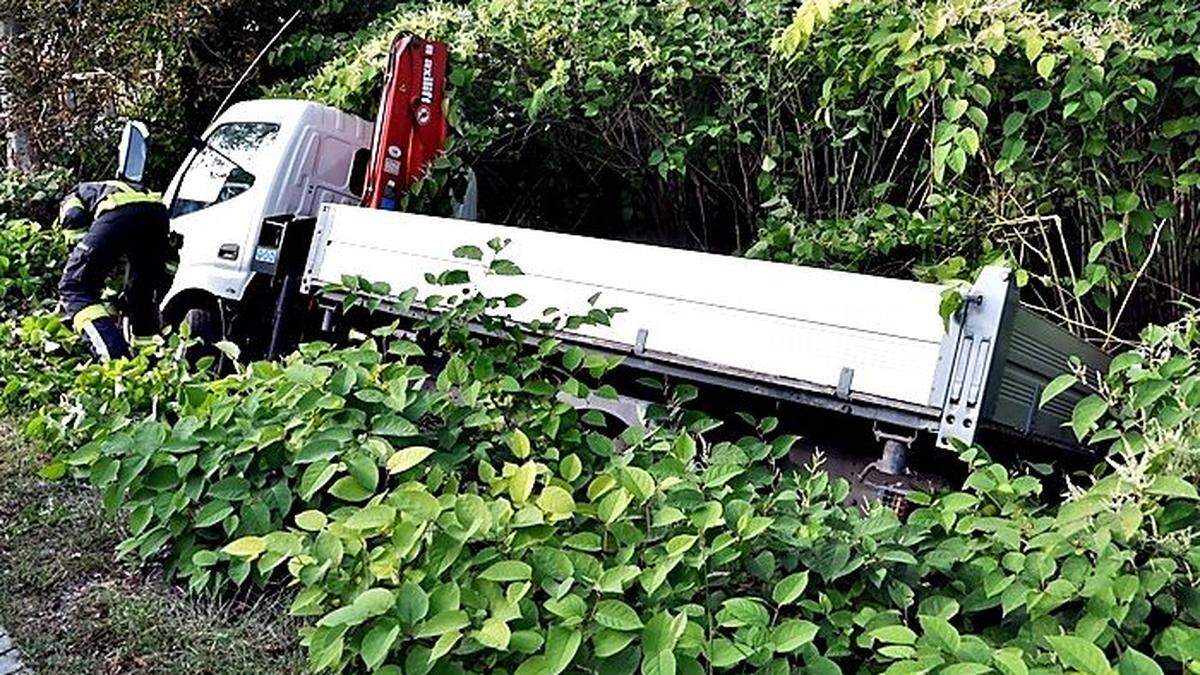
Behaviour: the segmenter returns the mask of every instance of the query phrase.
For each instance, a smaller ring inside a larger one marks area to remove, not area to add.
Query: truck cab
[[[371,157],[373,124],[359,117],[311,101],[270,99],[241,102],[229,108],[209,127],[178,170],[163,197],[170,212],[172,231],[183,238],[178,271],[163,302],[163,318],[172,323],[184,320],[191,310],[202,311],[210,318],[224,316],[227,304],[241,302],[255,277],[252,267],[264,220],[283,215],[300,218],[315,216],[321,204],[360,202]]]

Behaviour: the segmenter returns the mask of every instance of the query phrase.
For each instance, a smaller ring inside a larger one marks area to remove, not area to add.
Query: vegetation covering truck
[[[924,476],[945,472],[937,450],[993,435],[1043,461],[1047,452],[1082,453],[1068,425],[1074,404],[1086,394],[1078,384],[1040,406],[1043,391],[1056,376],[1080,367],[1105,369],[1108,356],[1022,306],[1010,270],[996,266],[982,270],[959,309],[945,323],[939,313],[944,289],[938,285],[475,222],[474,189],[467,188],[452,219],[397,212],[401,193],[419,179],[447,136],[443,106],[447,46],[405,35],[394,43],[379,114],[375,123],[316,103],[296,100],[259,100],[235,104],[216,119],[176,174],[165,194],[174,232],[182,236],[179,267],[162,309],[167,321],[187,323],[204,340],[232,340],[253,356],[278,356],[303,336],[326,335],[346,326],[338,285],[350,277],[366,279],[395,294],[415,288],[419,297],[446,292],[428,274],[463,268],[480,291],[496,297],[520,295],[529,302],[502,310],[515,320],[538,319],[544,306],[585,315],[597,306],[620,308],[606,321],[560,327],[556,333],[565,343],[620,358],[626,370],[697,384],[794,412],[806,436],[838,438],[851,452],[831,457],[831,469],[860,477],[879,475],[873,490],[905,485],[924,460]],[[576,405],[602,409],[629,425],[640,423],[641,401],[573,401]],[[496,273],[493,263],[462,251],[482,251],[498,241],[520,274]],[[379,311],[408,316],[412,304],[394,296]],[[123,154],[144,159],[144,138],[133,132]]]

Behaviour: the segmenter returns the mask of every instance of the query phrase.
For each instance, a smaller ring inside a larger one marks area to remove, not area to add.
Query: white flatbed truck
[[[1069,370],[1072,356],[1092,369],[1104,369],[1108,356],[1021,306],[1008,269],[985,268],[947,329],[938,312],[943,289],[937,285],[393,211],[397,174],[424,171],[411,160],[413,148],[436,149],[424,125],[441,105],[444,47],[414,39],[397,40],[377,124],[313,102],[265,100],[237,104],[219,116],[178,171],[165,194],[175,232],[183,237],[178,272],[162,306],[167,321],[187,321],[200,336],[238,341],[250,354],[275,355],[299,335],[310,335],[337,320],[338,301],[325,290],[348,275],[431,294],[424,275],[473,265],[451,254],[459,245],[481,245],[496,237],[511,241],[503,253],[524,271],[518,276],[489,275],[476,265],[472,280],[488,295],[520,294],[530,302],[511,313],[515,320],[534,318],[541,308],[582,309],[597,292],[602,306],[623,308],[607,326],[590,325],[559,334],[567,343],[622,356],[627,367],[834,415],[834,420],[872,424],[885,442],[881,468],[890,473],[903,471],[908,446],[973,443],[980,433],[994,433],[1032,447],[1081,451],[1065,424],[1083,391],[1077,387],[1039,408],[1040,393],[1052,378]],[[403,118],[403,146],[393,119]]]
[[[946,327],[938,313],[944,288],[938,285],[482,223],[329,204],[321,208],[302,275],[301,292],[317,297],[349,275],[386,283],[394,290],[417,288],[419,298],[446,292],[428,282],[425,273],[466,268],[475,287],[492,298],[516,293],[533,301],[507,312],[514,320],[534,322],[548,305],[570,314],[586,314],[596,293],[602,306],[621,308],[608,325],[587,325],[558,333],[566,341],[622,357],[630,367],[828,410],[934,436],[939,445],[973,442],[980,427],[1067,448],[1075,445],[1070,430],[1063,426],[1083,392],[1075,389],[1039,408],[1040,391],[1057,375],[1071,371],[1070,356],[1097,370],[1107,363],[1106,355],[1021,306],[1007,268],[987,267],[973,286],[964,305]],[[515,276],[489,274],[485,264],[452,256],[461,245],[482,245],[495,237],[509,242],[503,253],[523,271]]]

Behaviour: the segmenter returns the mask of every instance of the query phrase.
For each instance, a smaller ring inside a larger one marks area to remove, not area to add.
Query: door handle
[[[218,256],[219,258],[229,260],[235,260],[238,258],[240,250],[240,246],[236,244],[223,244],[219,246]]]

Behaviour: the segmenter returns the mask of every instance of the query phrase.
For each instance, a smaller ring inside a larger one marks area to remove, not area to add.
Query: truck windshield
[[[179,182],[171,208],[171,215],[175,217],[194,212],[233,198],[250,189],[256,180],[252,171],[258,156],[274,142],[280,128],[278,124],[258,122],[235,122],[218,126],[206,140],[206,147],[196,153]]]

